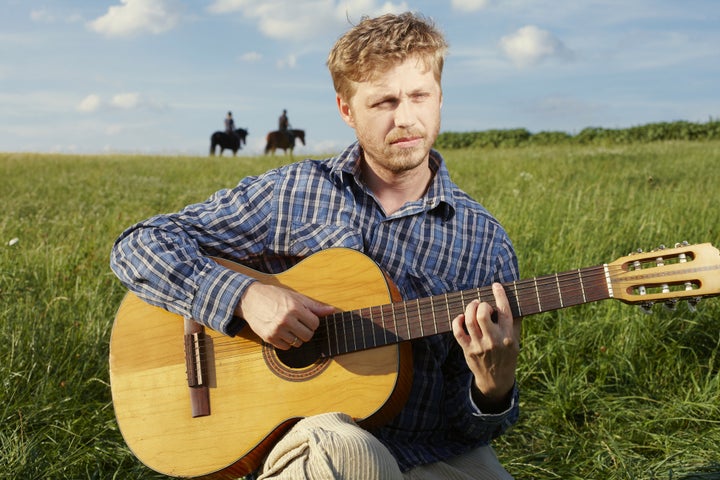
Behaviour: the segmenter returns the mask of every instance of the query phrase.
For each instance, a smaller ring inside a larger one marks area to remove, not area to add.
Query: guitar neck
[[[495,305],[491,286],[474,289],[337,313],[324,318],[314,338],[316,351],[322,356],[333,356],[377,347],[451,331],[453,319],[463,312],[469,302],[476,299]],[[513,316],[517,318],[611,298],[606,266],[601,265],[552,275],[548,275],[504,284]]]

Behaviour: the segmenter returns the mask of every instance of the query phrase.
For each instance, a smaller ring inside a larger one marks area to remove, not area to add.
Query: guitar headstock
[[[709,243],[691,245],[685,242],[670,248],[661,247],[649,252],[638,251],[608,264],[608,273],[613,292],[613,297],[627,303],[640,304],[646,312],[656,303],[660,301],[671,309],[679,299],[687,299],[690,306],[694,307],[701,298],[720,295],[720,251]]]

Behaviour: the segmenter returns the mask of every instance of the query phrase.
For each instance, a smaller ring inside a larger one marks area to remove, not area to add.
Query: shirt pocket
[[[307,223],[293,222],[291,226],[290,231],[278,238],[279,250],[284,251],[295,257],[305,257],[313,253],[326,249],[336,247],[345,247],[363,252],[363,238],[360,232],[345,225]]]

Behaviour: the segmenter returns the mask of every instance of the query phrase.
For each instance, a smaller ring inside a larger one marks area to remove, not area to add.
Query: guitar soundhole
[[[263,355],[268,366],[275,374],[284,379],[292,381],[302,381],[311,378],[326,369],[330,361],[330,358],[323,358],[320,354],[315,342],[311,342],[296,348],[292,348],[288,350],[279,350],[265,343],[263,347]]]

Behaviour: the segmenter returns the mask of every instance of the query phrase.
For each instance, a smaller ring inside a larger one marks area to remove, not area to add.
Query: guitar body
[[[302,417],[337,411],[347,413],[365,426],[379,425],[391,419],[404,404],[411,384],[411,354],[408,342],[316,360],[309,365],[291,366],[284,364],[276,349],[265,345],[247,326],[233,339],[206,328],[207,380],[210,414],[193,418],[186,369],[184,343],[184,318],[152,306],[128,292],[117,313],[110,341],[110,379],[116,418],[125,441],[136,456],[151,469],[168,475],[183,477],[236,478],[254,470],[281,435]],[[280,275],[268,275],[216,258],[220,264],[252,276],[265,283],[284,286],[342,310],[351,310],[398,300],[397,290],[375,263],[361,253],[342,248],[323,251],[308,258]]]

